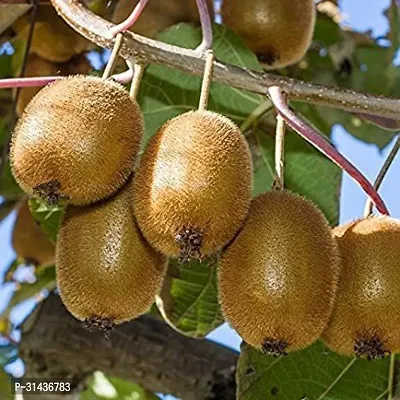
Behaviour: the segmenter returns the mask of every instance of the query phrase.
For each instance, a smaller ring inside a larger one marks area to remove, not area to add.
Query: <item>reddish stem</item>
[[[6,89],[15,88],[22,87],[20,88],[29,87],[41,87],[55,81],[67,77],[65,76],[47,76],[45,77],[36,77],[16,78],[12,78],[0,79],[0,89]],[[120,83],[125,84],[131,80],[133,75],[132,71],[129,70],[123,73],[114,75],[113,74],[112,79]]]
[[[129,16],[124,21],[117,25],[113,26],[110,30],[111,37],[113,38],[119,33],[129,30],[130,27],[135,23],[142,13],[149,0],[139,0],[138,4],[136,6]]]
[[[48,76],[46,77],[41,77],[19,78],[14,78],[0,79],[0,89],[4,89],[22,87],[37,87],[44,86],[56,80],[63,78],[62,76]]]
[[[268,93],[278,112],[290,127],[296,131],[301,136],[324,154],[352,177],[359,184],[375,205],[378,211],[382,214],[388,215],[389,212],[385,204],[380,196],[373,186],[368,180],[356,167],[337,151],[335,147],[326,141],[291,110],[285,102],[285,93],[277,86],[273,86],[268,89]]]
[[[213,37],[211,21],[210,14],[206,0],[196,0],[198,10],[200,18],[201,25],[202,31],[202,38],[203,36],[202,42],[197,49],[202,52],[211,49],[213,42]]]

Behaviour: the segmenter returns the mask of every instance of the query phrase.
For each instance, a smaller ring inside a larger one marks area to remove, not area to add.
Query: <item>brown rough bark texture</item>
[[[71,378],[78,390],[82,388],[86,377],[96,370],[100,370],[105,373],[135,382],[152,391],[172,394],[184,400],[226,400],[235,398],[236,387],[234,377],[238,353],[210,341],[191,339],[176,332],[163,322],[149,316],[144,316],[132,322],[123,324],[112,333],[109,341],[100,333],[87,331],[82,327],[82,323],[73,318],[67,311],[56,294],[52,294],[24,324],[20,353],[26,364],[26,377],[63,378]],[[36,400],[31,395],[30,400]]]

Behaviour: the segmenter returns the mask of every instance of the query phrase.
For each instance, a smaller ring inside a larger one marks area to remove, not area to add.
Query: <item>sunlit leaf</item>
[[[218,301],[218,296],[216,279],[217,263],[216,258],[205,262],[193,261],[189,262],[183,265],[179,265],[176,261],[170,261],[169,268],[169,272],[162,291],[156,302],[162,316],[173,328],[186,335],[198,338],[204,337],[217,327],[223,323],[223,317],[221,313]]]

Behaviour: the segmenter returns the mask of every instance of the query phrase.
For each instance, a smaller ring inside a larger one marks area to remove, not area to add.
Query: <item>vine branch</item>
[[[290,78],[277,76],[269,73],[253,71],[214,60],[214,80],[239,89],[247,90],[264,95],[270,86],[279,86],[293,100],[328,107],[332,107],[355,113],[368,113],[397,120],[399,118],[400,100],[386,97],[371,95],[337,87],[330,87],[304,82]],[[126,59],[147,64],[161,64],[187,73],[202,76],[205,66],[204,57],[194,50],[184,49],[147,38],[128,31],[123,33],[123,39],[120,52],[120,56]],[[58,13],[73,28],[89,40],[104,48],[112,48],[115,40],[109,38],[109,32],[115,25],[96,15],[86,8],[77,0],[51,0]]]

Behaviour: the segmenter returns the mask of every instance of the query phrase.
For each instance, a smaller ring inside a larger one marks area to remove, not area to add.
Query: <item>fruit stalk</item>
[[[196,50],[202,54],[204,52],[212,47],[213,39],[212,28],[210,16],[206,0],[196,0],[198,11],[199,13],[202,32],[202,38],[203,36],[202,42]]]
[[[112,52],[109,59],[105,69],[103,73],[102,78],[104,80],[109,78],[115,66],[118,56],[119,51],[122,43],[122,39],[123,37],[122,33],[119,33],[116,37],[112,51]]]
[[[374,183],[374,187],[376,191],[378,191],[384,179],[400,148],[400,135],[398,135],[394,145],[383,165]],[[370,197],[368,198],[365,206],[364,213],[364,217],[369,216],[372,212],[373,204]]]
[[[110,37],[113,38],[117,36],[118,34],[123,32],[129,29],[137,20],[140,16],[143,11],[149,0],[139,0],[138,4],[136,6],[132,12],[128,17],[128,18],[119,24],[114,26],[110,29]]]
[[[284,93],[281,88],[277,86],[273,86],[268,89],[268,93],[278,112],[290,127],[306,140],[319,150],[346,172],[359,184],[375,205],[378,210],[381,214],[388,215],[389,212],[384,202],[376,190],[368,180],[357,168],[335,149],[335,147],[326,141],[316,132],[293,112],[288,106],[285,101]]]
[[[276,126],[275,149],[275,171],[276,175],[274,185],[275,189],[280,190],[284,189],[284,153],[285,131],[285,121],[279,113],[276,118]]]
[[[132,66],[130,62],[130,67],[128,71],[133,71],[133,76],[130,89],[130,96],[132,99],[136,99],[138,93],[140,88],[140,83],[144,73],[145,67],[145,65],[140,63],[135,63],[135,64],[132,69]]]
[[[214,63],[214,55],[212,50],[207,50],[206,55],[206,63],[203,78],[201,92],[199,101],[199,105],[198,107],[199,111],[203,111],[207,109],[208,100],[209,98],[210,88],[212,80]]]

